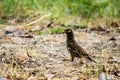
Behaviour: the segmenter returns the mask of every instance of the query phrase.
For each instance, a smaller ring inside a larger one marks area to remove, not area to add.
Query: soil
[[[66,48],[66,35],[64,34],[52,34],[32,35],[32,37],[20,37],[26,32],[18,29],[13,30],[9,30],[6,34],[6,28],[2,28],[1,30],[0,45],[0,80],[51,80],[98,80],[99,76],[104,73],[104,75],[107,75],[107,79],[110,80],[119,80],[120,78],[120,34],[116,33],[111,30],[109,32],[107,31],[87,31],[84,29],[79,29],[73,30],[75,37],[76,42],[86,50],[93,58],[97,63],[92,62],[88,61],[87,62],[85,58],[83,61],[80,65],[76,65],[79,59],[76,58],[73,62],[69,61],[63,61],[64,57],[70,59],[70,57],[69,53]]]

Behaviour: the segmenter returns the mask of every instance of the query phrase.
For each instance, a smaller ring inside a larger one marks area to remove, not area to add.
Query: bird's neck
[[[74,38],[73,32],[69,33],[67,35],[67,40],[73,40]]]

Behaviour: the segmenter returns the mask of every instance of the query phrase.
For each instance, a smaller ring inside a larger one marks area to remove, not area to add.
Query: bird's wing
[[[69,50],[74,53],[77,54],[79,54],[80,58],[81,57],[85,54],[87,54],[85,50],[81,47],[73,40],[74,41],[69,42],[69,45],[68,50]]]
[[[88,55],[86,51],[84,50],[86,49],[84,49],[75,42],[74,46],[75,46],[78,51],[84,55]]]
[[[84,50],[86,49],[84,49],[80,46],[77,44],[75,44],[76,48],[80,51],[82,51],[80,52],[84,55],[83,56],[92,61],[96,63],[96,61],[94,61],[91,57],[91,55],[87,55],[89,54]]]
[[[69,46],[71,47],[68,47],[68,50],[76,54],[79,54],[80,57],[85,57],[90,60],[96,63],[91,57],[92,56],[88,55],[88,53],[84,50],[86,49],[84,49],[80,46],[73,40],[74,41],[69,42]]]

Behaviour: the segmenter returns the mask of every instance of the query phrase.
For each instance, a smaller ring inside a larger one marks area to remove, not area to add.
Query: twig
[[[51,13],[50,13],[48,14],[47,14],[38,19],[27,24],[27,26],[29,26],[35,23],[40,21],[45,18],[51,15]]]
[[[114,63],[112,62],[120,64],[120,61],[118,60],[110,60],[106,62],[110,63]]]

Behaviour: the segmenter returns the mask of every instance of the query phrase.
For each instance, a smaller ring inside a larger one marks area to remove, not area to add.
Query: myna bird
[[[74,59],[74,57],[80,58],[84,58],[83,57],[87,59],[96,63],[91,57],[89,54],[88,56],[88,54],[82,47],[77,44],[74,38],[74,35],[72,29],[65,29],[64,32],[65,33],[67,34],[67,40],[66,41],[67,45],[67,49],[69,52],[71,56],[71,61],[75,60]]]

